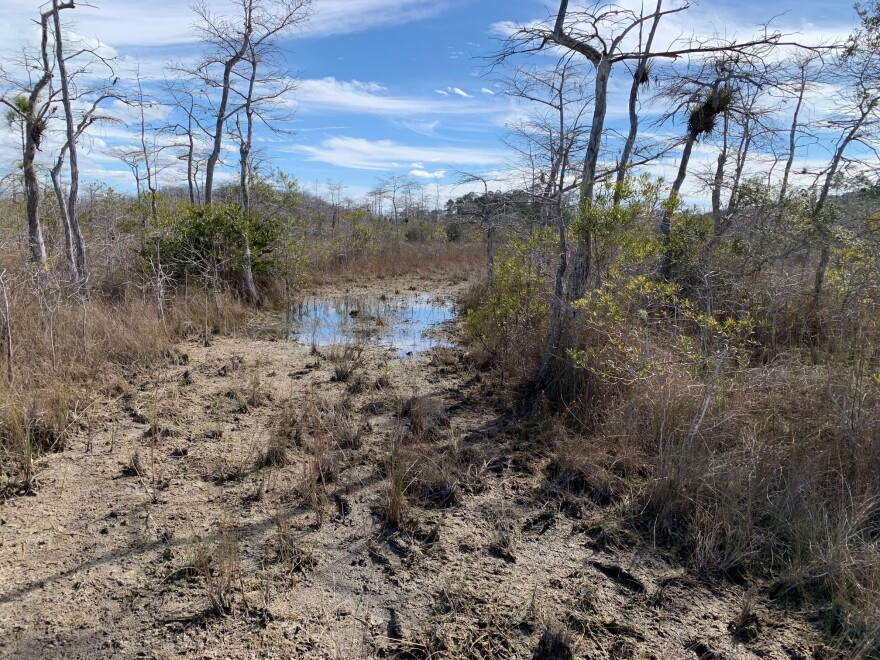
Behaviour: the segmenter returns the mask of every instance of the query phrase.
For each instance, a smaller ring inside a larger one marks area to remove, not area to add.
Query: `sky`
[[[501,181],[515,167],[514,156],[504,143],[507,126],[529,110],[506,95],[498,73],[487,65],[512,25],[547,19],[557,8],[552,0],[315,0],[311,21],[281,43],[287,65],[299,75],[298,88],[288,103],[293,115],[281,135],[260,129],[256,142],[268,164],[293,176],[304,189],[324,195],[330,182],[343,185],[343,195],[360,199],[384,177],[407,174],[424,183],[431,195],[439,191],[444,198],[465,191],[455,183],[463,170]],[[188,3],[175,0],[94,0],[62,14],[71,37],[100,43],[104,53],[115,56],[122,83],[130,83],[137,67],[148,85],[162,77],[165,65],[172,60],[190,61],[198,56],[201,47],[193,35],[194,15]],[[669,20],[658,36],[658,44],[684,34],[720,34],[745,40],[771,18],[773,27],[807,41],[829,40],[847,35],[856,23],[856,15],[849,0],[702,0],[687,12]],[[137,115],[119,103],[110,109],[123,123],[96,125],[82,147],[83,177],[127,191],[133,188],[132,172],[112,154],[114,147],[135,143]],[[34,43],[38,33],[33,21],[42,5],[34,0],[0,0],[0,44],[5,44],[7,70],[16,52]],[[625,98],[628,85],[618,74],[611,87],[609,128],[622,127],[625,122]],[[9,172],[19,157],[16,133],[0,128],[0,171]],[[209,0],[212,11],[222,14],[231,10],[230,0]],[[653,165],[653,172],[668,175],[675,164],[673,159]],[[177,170],[165,171],[163,183],[186,183]],[[809,99],[810,111],[821,112],[823,93]],[[695,160],[711,160],[712,150],[696,148]],[[621,0],[628,7],[639,8],[639,0]],[[803,158],[822,158],[815,149]],[[157,108],[157,120],[169,111]],[[43,165],[51,159],[42,153]]]

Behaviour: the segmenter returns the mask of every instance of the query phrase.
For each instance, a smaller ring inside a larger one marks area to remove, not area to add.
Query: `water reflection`
[[[414,293],[387,295],[350,295],[310,299],[291,311],[288,321],[288,337],[318,348],[329,345],[361,340],[394,349],[399,356],[415,355],[436,346],[449,345],[437,334],[437,327],[454,316],[452,299],[435,295]]]

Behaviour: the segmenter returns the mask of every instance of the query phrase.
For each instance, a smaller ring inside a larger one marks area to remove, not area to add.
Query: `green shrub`
[[[230,202],[208,206],[184,206],[177,212],[159,218],[155,227],[147,237],[141,252],[142,258],[176,279],[188,277],[218,288],[224,283],[236,282],[244,264],[246,239],[250,246],[252,271],[256,277],[273,272],[277,267],[270,252],[281,233],[281,223],[272,217],[258,217],[255,213],[243,214],[239,205]]]
[[[537,267],[541,260],[535,256],[544,244],[545,232],[537,232],[527,241],[512,241],[510,256],[496,262],[494,279],[477,308],[468,310],[466,330],[470,337],[479,342],[497,361],[504,375],[513,374],[524,376],[533,368],[540,346],[534,339],[545,325],[549,310],[546,293],[546,281]]]

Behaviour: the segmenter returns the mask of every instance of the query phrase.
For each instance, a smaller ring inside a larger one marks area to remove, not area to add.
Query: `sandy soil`
[[[378,348],[367,348],[356,371],[342,383],[338,377],[341,349],[311,355],[307,346],[277,339],[257,328],[247,336],[214,339],[207,348],[198,339],[180,345],[179,364],[121,379],[88,411],[66,451],[40,459],[37,496],[11,499],[0,506],[0,656],[20,658],[364,658],[381,657],[568,658],[811,658],[820,653],[814,630],[801,617],[757,604],[743,627],[734,625],[750,596],[745,586],[703,584],[662,553],[621,532],[609,541],[602,530],[602,510],[591,504],[546,497],[540,451],[529,458],[528,442],[504,413],[485,402],[485,378],[458,349],[444,349],[403,361]],[[437,279],[371,283],[361,289],[408,289],[452,296],[465,285]],[[398,525],[388,523],[389,485],[398,476],[408,492]],[[281,444],[283,457],[266,451]]]

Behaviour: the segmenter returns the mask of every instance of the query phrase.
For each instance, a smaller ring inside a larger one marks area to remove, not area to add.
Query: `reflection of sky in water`
[[[292,310],[289,319],[289,338],[298,340],[309,346],[314,345],[318,347],[361,340],[396,349],[398,356],[417,353],[448,344],[429,331],[454,316],[452,300],[426,294],[395,294],[386,296],[364,295],[354,295],[311,299]]]

